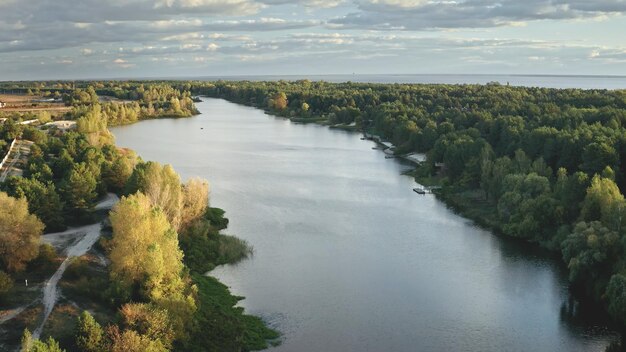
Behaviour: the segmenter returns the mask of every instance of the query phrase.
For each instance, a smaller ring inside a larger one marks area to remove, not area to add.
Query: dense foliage
[[[440,195],[477,220],[505,234],[528,240],[562,253],[574,285],[605,304],[616,319],[626,324],[626,260],[626,204],[622,195],[626,185],[626,91],[510,87],[497,84],[479,85],[437,85],[337,83],[303,81],[292,82],[195,82],[192,88],[194,92],[266,109],[272,113],[303,121],[323,122],[333,125],[353,125],[364,132],[380,136],[396,145],[396,154],[415,152],[426,153],[428,160],[416,170],[419,177],[437,176],[444,188]]]
[[[251,251],[245,242],[219,233],[228,223],[223,212],[209,206],[209,183],[196,178],[183,183],[171,166],[142,161],[131,151],[116,147],[107,126],[158,117],[185,117],[197,113],[188,87],[178,87],[165,83],[140,83],[92,82],[82,87],[66,83],[53,84],[29,82],[18,87],[0,83],[0,91],[8,86],[23,93],[60,97],[73,109],[59,118],[77,121],[74,129],[49,128],[41,125],[51,119],[50,114],[42,113],[35,116],[40,122],[30,125],[18,123],[30,117],[28,113],[0,113],[7,120],[0,124],[0,148],[3,152],[14,138],[32,140],[32,146],[21,176],[11,176],[0,186],[0,229],[0,300],[13,289],[12,273],[24,270],[54,269],[57,257],[51,245],[40,245],[40,236],[44,229],[49,232],[63,230],[68,226],[101,221],[107,216],[94,205],[109,191],[123,196],[110,213],[111,236],[101,240],[100,249],[105,251],[111,264],[104,269],[95,268],[84,258],[73,260],[66,274],[70,287],[104,315],[104,322],[85,311],[78,319],[73,338],[64,335],[57,341],[51,338],[45,342],[33,339],[27,329],[22,340],[22,351],[60,351],[64,348],[81,351],[160,351],[181,350],[245,351],[267,347],[268,340],[278,338],[277,333],[267,328],[260,319],[243,314],[243,309],[234,306],[241,298],[232,296],[227,288],[214,279],[201,276],[216,265],[234,262],[246,256]]]

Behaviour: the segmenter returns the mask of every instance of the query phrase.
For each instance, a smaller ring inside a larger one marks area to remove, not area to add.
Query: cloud
[[[358,11],[353,12],[330,20],[329,24],[334,25],[338,28],[355,28],[385,30],[415,30],[457,28],[484,28],[519,24],[526,21],[584,19],[604,17],[608,15],[622,14],[626,13],[626,1],[617,0],[584,1],[576,0],[572,1],[560,0],[469,0],[463,1],[445,0],[363,0],[358,3]]]
[[[574,67],[610,67],[625,70],[626,54],[615,29],[624,24],[626,17],[616,16],[626,13],[626,0],[307,0],[0,0],[0,76],[4,78],[20,75],[31,76],[47,72],[40,67],[61,74],[91,76],[89,72],[120,72],[124,75],[137,72],[154,72],[155,76],[165,68],[172,73],[182,67],[187,69],[216,67],[233,71],[240,67],[247,67],[254,71],[267,66],[267,73],[283,72],[283,67],[293,70],[337,70],[341,67],[350,72],[361,67],[369,67],[376,72],[398,70],[409,72],[428,70],[444,72],[451,68],[490,71],[492,67],[527,67],[531,70],[546,70],[563,65]],[[591,19],[584,26],[594,29],[588,33],[541,35],[541,21],[550,20],[550,28],[558,28],[558,23]],[[594,40],[595,33],[607,33],[606,39]],[[504,26],[528,26],[524,28],[500,30]],[[577,38],[560,41],[544,39],[549,38]]]
[[[13,4],[0,2],[0,9],[1,17],[7,19],[18,19],[29,18],[32,23],[60,21],[78,23],[97,23],[107,21],[126,21],[167,19],[173,16],[191,15],[196,16],[202,15],[207,16],[242,16],[256,14],[264,5],[253,0],[157,0],[115,0],[111,1],[91,0],[65,0],[61,1],[49,0],[21,0]]]
[[[291,0],[261,0],[264,4],[273,5],[284,5],[289,4],[291,5],[296,4],[311,8],[332,8],[340,5],[341,4],[346,2],[346,0],[295,0],[297,1]]]
[[[205,35],[214,35],[210,32],[261,32],[303,29],[317,26],[321,23],[314,20],[287,20],[279,18],[263,18],[256,19],[204,21],[196,20],[161,20],[156,22],[142,21],[121,22],[107,21],[77,28],[74,23],[64,22],[54,22],[47,24],[40,24],[29,26],[27,30],[10,30],[0,31],[0,52],[11,52],[37,50],[47,50],[59,48],[68,48],[96,44],[122,42],[154,42],[162,40],[179,41],[203,39]],[[247,40],[247,35],[224,35],[222,40]]]
[[[599,50],[594,50],[590,52],[589,58],[593,60],[610,63],[626,63],[626,50],[622,49],[597,49]]]

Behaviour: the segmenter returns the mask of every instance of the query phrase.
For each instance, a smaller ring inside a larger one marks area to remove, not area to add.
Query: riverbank
[[[260,110],[218,99],[208,99],[197,105],[203,114],[193,119],[147,121],[141,124],[112,129],[119,145],[138,151],[144,158],[171,164],[186,178],[197,175],[213,180],[212,202],[224,208],[232,221],[229,232],[237,234],[255,247],[254,257],[237,265],[218,267],[211,272],[235,294],[248,297],[239,305],[283,332],[283,343],[276,351],[360,350],[429,351],[466,349],[487,351],[520,350],[587,352],[602,350],[615,335],[601,321],[562,313],[563,305],[577,307],[579,301],[570,296],[561,261],[530,245],[493,235],[454,213],[433,196],[419,196],[410,190],[416,186],[412,178],[402,175],[411,166],[401,160],[386,159],[382,153],[372,152],[373,143],[360,140],[360,136],[313,124],[294,123],[265,114]]]
[[[236,305],[246,297],[232,295],[228,287],[210,275],[210,271],[221,265],[235,264],[246,259],[254,250],[245,242],[235,237],[223,234],[229,223],[223,210],[209,207],[203,216],[187,229],[179,232],[179,245],[184,255],[183,260],[190,274],[190,278],[197,289],[197,309],[194,315],[194,329],[188,332],[191,337],[186,345],[173,350],[198,351],[212,351],[219,352],[229,350],[253,351],[265,349],[280,344],[280,333],[268,327],[263,320],[255,316],[245,314],[244,309]],[[129,125],[151,120],[189,118],[197,116],[201,113],[195,107],[191,116],[161,116],[134,121],[123,125]]]
[[[482,227],[503,236],[522,241],[538,248],[547,249],[553,253],[552,257],[559,259],[564,239],[573,232],[574,226],[579,220],[567,224],[570,228],[560,227],[558,235],[556,229],[548,234],[544,235],[542,240],[534,231],[526,231],[515,235],[511,234],[511,227],[503,223],[499,216],[497,205],[486,202],[483,190],[470,187],[461,189],[455,183],[454,187],[449,187],[437,193],[437,197],[444,204],[458,214],[472,221]],[[294,110],[287,110],[283,113],[275,111],[264,109],[266,113],[300,123],[304,120],[324,126],[328,126],[328,119],[314,116],[308,111],[306,118],[294,113]],[[583,289],[576,287],[577,296],[588,300],[592,297],[595,305],[608,313],[608,304],[606,300],[606,295],[593,295]],[[415,179],[419,182],[425,179],[437,186],[441,183],[442,178],[432,177],[432,169],[429,175],[416,175]],[[247,106],[258,107],[254,102],[248,102],[235,99],[228,99],[228,96],[218,95],[216,97]],[[565,262],[558,260],[559,269],[566,267],[570,259],[565,258]],[[588,186],[583,185],[581,190],[576,192],[584,196]],[[542,162],[545,166],[544,160],[540,160],[532,166],[541,168]],[[614,319],[620,318],[615,314],[609,324],[615,324]],[[523,173],[531,174],[530,167]],[[581,285],[570,284],[570,288]],[[516,157],[523,159],[525,156],[518,157],[516,153]],[[529,166],[534,162],[530,159]],[[450,185],[450,179],[445,184]],[[574,206],[579,203],[569,203]],[[544,233],[546,228],[540,228]],[[553,191],[549,190],[551,197]],[[433,170],[439,165],[434,165]],[[452,128],[451,124],[446,128]],[[577,294],[581,291],[585,294]],[[289,116],[284,116],[289,112]]]
[[[109,228],[101,228],[103,223],[108,223],[108,212],[119,200],[117,195],[110,193],[93,207],[89,217],[94,224],[70,228],[61,232],[43,234],[42,241],[51,251],[50,266],[36,272],[30,269],[16,275],[17,282],[28,280],[28,287],[15,285],[5,301],[11,309],[0,312],[1,348],[15,349],[25,328],[32,331],[35,339],[51,337],[59,341],[63,348],[74,350],[76,334],[74,327],[81,311],[88,311],[102,324],[119,324],[118,307],[112,301],[111,282],[109,276],[110,262],[105,256],[112,235]],[[211,222],[210,236],[202,243],[197,242],[183,247],[185,263],[191,273],[189,280],[197,289],[197,309],[194,316],[194,330],[187,333],[196,337],[184,347],[180,346],[173,350],[206,351],[242,350],[247,351],[267,348],[269,344],[276,345],[280,336],[276,331],[269,329],[261,319],[245,314],[242,308],[235,306],[244,298],[232,295],[227,287],[214,278],[202,276],[205,271],[218,265],[233,264],[245,258],[253,250],[243,241],[220,233],[228,223],[223,211],[212,207],[208,212],[206,220]]]

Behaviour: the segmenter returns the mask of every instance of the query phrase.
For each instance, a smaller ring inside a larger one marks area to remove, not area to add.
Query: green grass
[[[293,122],[302,123],[310,123],[327,124],[329,120],[325,117],[293,117],[289,119]]]
[[[244,314],[243,308],[234,306],[243,298],[231,294],[227,287],[214,278],[193,273],[192,278],[198,289],[198,309],[195,314],[196,328],[192,335],[188,346],[184,346],[183,351],[251,351],[264,349],[276,343],[280,335],[274,330],[268,328],[260,318]]]
[[[251,255],[252,251],[246,242],[236,237],[220,234],[220,230],[225,229],[228,224],[228,219],[224,217],[224,211],[217,208],[210,208],[204,218],[200,220],[180,236],[180,245],[185,255],[184,260],[191,273],[192,280],[198,289],[198,308],[194,316],[195,326],[188,344],[177,349],[187,351],[248,351],[265,349],[274,344],[278,343],[279,333],[267,327],[260,318],[244,314],[244,309],[235,305],[244,297],[232,296],[227,287],[214,278],[202,275],[218,265],[235,263]]]

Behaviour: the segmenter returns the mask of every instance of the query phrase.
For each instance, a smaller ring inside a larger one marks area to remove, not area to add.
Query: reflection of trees
[[[611,320],[607,313],[602,309],[588,297],[584,297],[581,293],[577,291],[569,292],[567,299],[562,303],[560,311],[560,318],[566,328],[573,333],[578,335],[591,333],[596,336],[608,337],[613,340],[606,350],[608,352],[626,351],[623,347],[623,332],[619,333],[613,332],[618,330],[616,324],[611,324],[607,325],[606,322]]]

